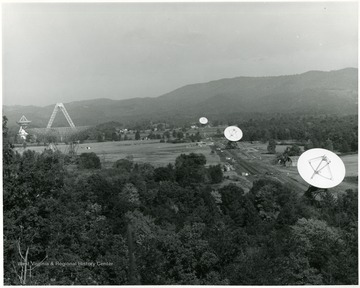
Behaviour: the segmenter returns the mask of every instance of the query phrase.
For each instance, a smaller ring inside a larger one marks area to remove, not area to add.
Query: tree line
[[[282,114],[267,118],[255,118],[244,121],[239,121],[238,125],[242,130],[244,134],[243,141],[269,141],[270,139],[281,140],[296,140],[304,145],[306,145],[307,149],[314,148],[320,148],[332,145],[333,149],[344,153],[349,152],[356,152],[358,149],[358,119],[357,115],[340,116],[332,115],[307,116],[289,115]]]

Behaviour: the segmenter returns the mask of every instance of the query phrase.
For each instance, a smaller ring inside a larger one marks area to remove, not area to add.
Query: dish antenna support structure
[[[205,117],[201,117],[199,120],[199,121],[202,125],[206,125],[208,123],[208,119]]]
[[[243,133],[239,127],[235,126],[228,126],[224,131],[224,136],[230,141],[235,142],[239,141],[242,138],[243,134]]]
[[[21,139],[26,140],[26,138],[28,134],[21,126],[20,129],[18,133],[18,135]]]
[[[318,193],[322,190],[327,191],[328,188],[332,188],[340,184],[343,180],[345,176],[346,172],[345,166],[341,158],[334,153],[328,150],[320,148],[316,148],[305,151],[299,158],[297,166],[299,174],[303,179],[306,182],[310,185],[308,189],[304,194],[311,197],[313,193]]]
[[[239,127],[235,126],[228,126],[224,131],[224,135],[228,142],[226,146],[226,149],[234,149],[238,148],[237,143],[243,136],[243,132],[242,131]]]
[[[53,112],[47,125],[47,128],[51,128],[52,125],[58,111],[61,110],[63,113],[71,128],[76,128],[66,109],[63,103],[56,103],[55,107],[54,108]]]
[[[208,124],[208,119],[205,117],[201,117],[200,119],[199,117],[199,121],[201,125],[203,137],[206,139],[206,134],[204,130],[205,125]]]
[[[25,140],[28,134],[25,130],[26,127],[32,122],[29,120],[23,115],[17,123],[20,127],[19,131],[18,132],[18,137],[19,135],[21,139]]]
[[[23,129],[27,128],[27,126],[32,122],[29,120],[23,115],[20,119],[21,120],[17,121],[17,124]]]

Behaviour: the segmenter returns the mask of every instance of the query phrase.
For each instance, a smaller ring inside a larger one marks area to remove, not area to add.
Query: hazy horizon
[[[2,5],[3,45],[3,104],[45,106],[60,102],[67,102],[105,98],[117,100],[141,97],[157,97],[186,85],[244,76],[253,77],[290,75],[301,74],[312,70],[329,71],[347,68],[358,68],[358,11],[356,2],[240,3],[19,3]]]

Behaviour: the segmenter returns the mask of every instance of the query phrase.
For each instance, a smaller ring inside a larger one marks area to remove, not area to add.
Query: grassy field
[[[174,163],[176,158],[183,153],[201,153],[205,155],[207,160],[207,165],[215,165],[220,163],[220,158],[215,154],[210,154],[211,150],[208,146],[202,146],[202,147],[191,145],[187,143],[171,144],[173,143],[159,143],[159,140],[150,140],[138,141],[133,140],[129,141],[109,142],[102,142],[79,144],[77,154],[92,152],[96,153],[100,158],[102,163],[109,167],[112,163],[120,159],[122,159],[128,156],[132,156],[135,162],[148,162],[155,166],[164,166],[170,163]],[[33,146],[27,148],[41,153],[45,147],[43,146]],[[66,152],[68,145],[60,144],[56,147],[62,152]],[[16,149],[20,152],[24,151],[21,147]],[[86,149],[86,147],[90,147],[90,149]]]
[[[104,142],[88,143],[79,145],[77,152],[79,154],[86,152],[94,152],[100,157],[101,161],[105,167],[111,167],[116,160],[131,156],[135,162],[149,163],[156,167],[160,166],[164,166],[170,163],[174,163],[176,158],[181,154],[197,153],[201,153],[205,155],[207,160],[207,165],[215,165],[221,163],[220,155],[224,153],[220,153],[211,154],[211,149],[207,146],[199,147],[189,143],[181,143],[177,144],[167,143],[159,143],[159,140],[150,140],[140,141],[130,140],[132,141]],[[297,167],[284,167],[270,164],[274,155],[262,154],[266,152],[266,144],[242,142],[237,152],[239,156],[245,159],[256,168],[262,169],[272,172],[278,171],[279,175],[274,177],[279,177],[286,182],[287,178],[292,179],[304,190],[308,185],[302,180],[297,171]],[[358,154],[340,156],[346,166],[346,178],[340,185],[332,190],[344,191],[347,189],[357,189],[358,163]],[[44,146],[35,146],[26,148],[41,152],[44,150]],[[60,151],[66,152],[68,145],[56,145]],[[287,146],[283,146],[277,145],[277,151],[284,150]],[[19,152],[23,152],[23,148],[16,148]],[[85,148],[90,146],[90,150]],[[223,159],[223,163],[228,162]]]
[[[358,176],[358,154],[352,154],[354,155],[350,155],[340,156],[340,157],[343,161],[345,165],[346,171],[346,177]]]
[[[249,142],[241,142],[245,145],[253,148],[259,150],[259,152],[263,153],[267,153],[267,149],[268,143],[257,143],[252,144]],[[292,146],[290,145],[276,145],[276,153],[282,153],[287,149],[285,148]],[[304,147],[303,146],[299,146],[303,151]]]
[[[343,193],[345,190],[350,189],[357,190],[358,188],[357,175],[358,177],[358,154],[348,155],[340,156],[344,163],[346,170],[345,179],[337,186],[330,189],[333,193]],[[304,189],[308,187],[308,185],[300,176],[297,170],[297,167],[285,167],[277,165],[272,165],[273,169],[279,171],[283,177],[286,175],[290,178],[296,181],[299,185],[303,185]]]

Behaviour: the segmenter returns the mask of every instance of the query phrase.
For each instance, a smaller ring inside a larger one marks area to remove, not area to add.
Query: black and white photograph
[[[80,2],[51,0],[35,2],[1,2],[2,80],[2,230],[3,284],[7,286],[153,285],[242,286],[359,285],[358,245],[358,1],[283,1],[279,2],[237,1],[140,1]]]

